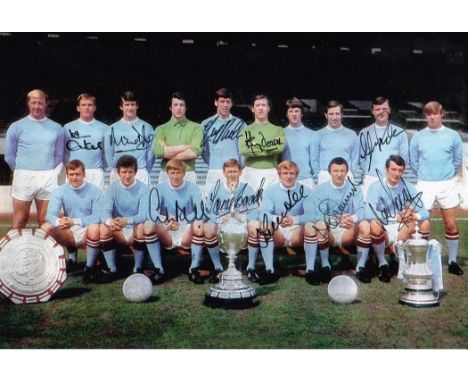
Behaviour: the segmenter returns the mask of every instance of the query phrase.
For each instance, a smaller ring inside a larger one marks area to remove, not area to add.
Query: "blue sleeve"
[[[366,220],[365,204],[361,187],[358,186],[357,189],[356,193],[354,197],[353,204],[354,210],[358,220],[357,223],[362,222],[360,221]]]
[[[269,225],[273,222],[274,218],[273,214],[274,208],[273,195],[271,195],[271,192],[265,192],[263,201],[262,202],[260,209],[260,220],[263,221],[265,216],[266,216]]]
[[[63,201],[63,193],[62,188],[58,188],[53,192],[50,200],[48,206],[46,216],[46,221],[52,225],[53,227],[57,227],[56,222],[62,209]]]
[[[156,159],[153,151],[152,148],[154,140],[154,135],[155,137],[153,126],[149,125],[148,124],[149,130],[146,135],[147,146],[146,153],[146,159],[147,169],[148,173],[150,173],[154,165]]]
[[[101,210],[100,215],[102,223],[105,224],[108,218],[109,219],[113,219],[114,199],[113,189],[114,188],[110,187],[105,191],[101,204]]]
[[[350,167],[351,172],[355,177],[358,168],[359,166],[358,159],[359,161],[359,142],[357,134],[354,134],[354,137],[352,146],[352,150],[350,154],[350,162],[351,160]]]
[[[91,215],[85,216],[86,217],[81,217],[81,225],[82,227],[86,227],[91,224],[97,224],[101,223],[100,214],[101,205],[103,201],[103,196],[101,191],[99,190],[95,190],[92,195],[91,197],[92,199],[91,203],[92,203],[91,207],[92,207]]]
[[[370,221],[378,219],[377,218],[375,214],[374,210],[377,210],[378,198],[379,197],[376,191],[377,189],[376,187],[372,187],[372,184],[369,188],[366,198],[367,199],[365,205],[365,214],[366,220]],[[373,183],[376,184],[378,183]]]
[[[105,132],[104,137],[104,151],[105,159],[109,168],[114,168],[115,166],[113,159],[114,157],[114,145],[112,144],[113,130],[114,126],[109,126]]]
[[[68,130],[67,125],[65,125],[63,129],[64,142],[64,146],[63,163],[66,164],[70,161],[70,152],[67,147],[67,145],[69,141],[71,138],[69,132],[69,128]]]
[[[5,161],[9,166],[12,171],[14,171],[16,166],[16,157],[17,153],[18,141],[17,130],[16,125],[11,125],[6,134],[5,143],[5,158],[4,156]]]
[[[362,142],[362,130],[361,130],[358,135],[358,157],[357,162],[358,160],[358,165],[360,169],[365,171],[365,157],[363,158],[361,153],[362,145],[361,140]]]
[[[297,224],[303,225],[309,221],[308,218],[306,211],[306,203],[307,199],[311,197],[313,193],[311,189],[309,187],[303,186],[304,188],[304,195],[306,196],[302,202],[302,210],[303,210],[302,214],[295,215],[295,218],[297,218]]]
[[[418,137],[417,132],[412,138],[410,144],[409,153],[409,157],[410,167],[417,173],[419,168],[418,145]]]
[[[216,185],[211,189],[210,189],[207,195],[206,201],[204,206],[205,210],[205,214],[207,218],[206,220],[209,220],[215,223],[216,223],[218,219],[218,215],[213,211],[214,205],[215,200],[212,200],[211,194],[212,196],[215,192]]]
[[[399,135],[400,140],[399,147],[399,154],[405,161],[405,163],[410,163],[409,156],[409,150],[408,135],[406,131],[404,131]],[[411,163],[410,166],[412,167]]]
[[[310,147],[309,156],[309,162],[311,169],[312,167],[313,175],[313,180],[317,178],[320,171],[319,154],[319,135],[318,133],[314,133],[312,137],[313,137]]]
[[[207,123],[208,122],[204,121],[201,123],[203,130],[203,134],[202,149],[202,153],[201,155],[204,161],[208,166],[209,164],[210,157],[209,152],[209,136],[208,138],[209,129],[207,129]]]
[[[64,158],[65,140],[64,129],[60,126],[58,129],[56,143],[55,143],[54,164],[54,168],[63,163]]]
[[[132,224],[134,225],[142,223],[149,219],[147,219],[149,208],[149,187],[145,186],[141,191],[138,196],[138,213],[128,219],[128,224]]]
[[[459,134],[455,131],[454,148],[454,154],[453,152],[454,158],[453,157],[454,164],[454,176],[456,175],[460,168],[463,162],[463,144]]]
[[[259,204],[258,202],[254,204],[256,205],[249,205],[245,208],[247,208],[247,214],[246,212],[247,220],[248,222],[253,221],[255,221],[259,219]],[[249,196],[255,197],[258,195],[257,194],[253,188],[249,185],[248,184],[245,190],[246,192]]]
[[[416,198],[412,203],[411,207],[414,207],[415,211],[421,215],[421,220],[426,220],[430,218],[430,214],[428,210],[425,208],[422,200],[420,196],[417,199],[416,196],[420,194],[421,196],[422,192],[418,192],[414,185],[408,182],[404,182],[412,198]]]
[[[317,221],[316,216],[316,193],[311,190],[310,194],[308,196],[304,201],[303,208],[304,208],[303,223],[300,224],[304,224]]]
[[[190,219],[202,220],[206,219],[204,206],[205,202],[205,201],[200,191],[199,187],[195,185],[192,189],[192,201],[194,212],[190,215]]]

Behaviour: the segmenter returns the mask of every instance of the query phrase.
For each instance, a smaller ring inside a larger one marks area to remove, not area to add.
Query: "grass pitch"
[[[266,286],[255,286],[261,302],[258,307],[247,310],[227,310],[207,308],[202,302],[210,284],[193,285],[184,274],[178,274],[178,269],[188,269],[188,256],[174,256],[166,260],[175,273],[169,281],[155,287],[153,295],[146,303],[128,303],[122,295],[123,278],[107,285],[81,284],[81,271],[70,274],[64,286],[47,303],[32,305],[15,305],[0,297],[0,349],[47,348],[74,349],[102,348],[107,349],[274,349],[388,349],[401,348],[434,349],[464,349],[468,347],[467,287],[468,267],[464,266],[466,274],[461,277],[447,274],[445,242],[442,223],[437,221],[432,224],[431,236],[443,243],[444,291],[439,307],[419,309],[397,304],[404,287],[399,280],[392,278],[391,283],[385,285],[374,278],[371,284],[361,284],[358,301],[349,305],[336,305],[328,298],[327,285],[312,287],[301,277],[290,275],[281,278],[278,283]],[[460,263],[466,264],[468,228],[464,221],[460,221]],[[281,255],[278,260],[283,268],[303,267],[303,256]],[[130,268],[132,261],[130,255],[125,255],[122,262]],[[84,268],[85,253],[81,251],[78,258]],[[6,233],[8,222],[4,221],[1,234]]]

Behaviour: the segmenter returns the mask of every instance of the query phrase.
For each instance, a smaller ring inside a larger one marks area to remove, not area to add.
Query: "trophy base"
[[[248,298],[230,298],[226,299],[222,298],[214,297],[206,293],[204,301],[204,304],[212,308],[233,309],[247,309],[252,308],[257,306],[260,302],[257,296],[252,297]]]
[[[421,291],[408,290],[406,287],[406,291],[400,299],[398,303],[414,307],[420,308],[431,307],[435,307],[440,305],[439,300],[434,295],[432,289]]]
[[[242,309],[251,308],[257,306],[260,302],[256,293],[255,289],[250,286],[246,285],[242,282],[240,272],[236,271],[231,273],[228,270],[222,278],[222,281],[214,286],[210,287],[209,291],[205,294],[204,304],[213,308],[236,309]]]

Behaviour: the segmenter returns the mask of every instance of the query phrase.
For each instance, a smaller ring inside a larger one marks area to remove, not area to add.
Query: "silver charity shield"
[[[64,283],[67,277],[64,250],[55,240],[39,229],[11,229],[0,241],[0,292],[16,304],[36,303],[48,301],[52,296]]]

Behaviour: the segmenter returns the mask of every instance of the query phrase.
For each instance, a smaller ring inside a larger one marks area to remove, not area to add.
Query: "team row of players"
[[[246,222],[248,231],[248,276],[251,281],[271,282],[276,280],[273,257],[275,247],[304,247],[306,262],[306,280],[313,285],[328,281],[332,275],[329,259],[329,246],[356,245],[358,257],[356,268],[358,278],[365,283],[370,281],[365,265],[372,244],[379,262],[380,280],[386,282],[390,280],[389,269],[384,248],[398,240],[407,240],[414,231],[416,221],[420,221],[420,232],[426,239],[429,235],[429,213],[421,203],[421,193],[402,179],[405,166],[404,159],[398,156],[389,156],[384,171],[385,175],[370,187],[365,202],[360,186],[353,183],[347,176],[349,168],[345,159],[338,157],[331,160],[329,167],[330,180],[319,185],[315,191],[297,181],[300,169],[293,161],[282,161],[277,168],[279,182],[266,188],[255,189],[240,180],[242,171],[240,163],[234,159],[226,161],[223,166],[224,179],[211,188],[205,200],[196,184],[184,179],[186,174],[184,161],[172,159],[167,164],[168,181],[151,189],[135,178],[138,167],[135,157],[124,155],[117,162],[118,181],[111,184],[104,194],[94,185],[85,181],[85,170],[82,162],[74,159],[66,165],[68,182],[53,192],[46,216],[47,223],[41,226],[73,254],[77,247],[87,247],[87,260],[84,275],[84,282],[91,282],[99,250],[103,252],[110,271],[106,276],[108,281],[116,277],[116,246],[131,246],[135,261],[134,272],[142,272],[146,246],[155,269],[153,277],[156,283],[164,279],[164,268],[161,259],[161,245],[167,249],[182,247],[191,250],[192,260],[189,270],[189,279],[197,283],[202,282],[199,270],[204,244],[207,248],[215,269],[210,280],[215,282],[223,269],[220,259],[217,237],[218,226],[231,217]],[[267,270],[261,280],[257,273],[256,262],[260,250]],[[320,253],[321,269],[315,267],[317,253]]]
[[[406,131],[389,122],[390,108],[389,100],[384,97],[376,97],[371,111],[376,121],[358,134],[342,125],[343,107],[338,101],[331,101],[326,105],[325,114],[327,126],[316,132],[303,126],[302,121],[303,102],[296,98],[289,99],[286,104],[289,125],[284,129],[269,122],[270,101],[266,95],[256,95],[252,105],[255,122],[247,127],[244,121],[230,114],[232,103],[232,95],[226,88],[217,90],[215,98],[216,114],[199,124],[186,119],[186,103],[183,95],[177,92],[173,94],[170,103],[171,119],[154,130],[150,124],[137,117],[138,103],[134,93],[127,91],[122,95],[120,105],[123,118],[109,127],[94,119],[96,99],[88,94],[81,94],[77,100],[78,119],[65,125],[63,130],[60,125],[46,118],[47,95],[39,90],[33,90],[28,95],[29,115],[11,125],[7,132],[5,147],[5,159],[13,171],[46,171],[75,159],[82,160],[88,171],[88,176],[96,176],[103,185],[104,179],[102,170],[108,167],[112,169],[111,181],[116,179],[115,168],[118,158],[127,153],[137,158],[139,168],[138,179],[150,185],[149,174],[157,157],[162,159],[162,172],[160,182],[167,180],[165,166],[168,159],[180,159],[186,162],[188,179],[195,180],[195,158],[202,155],[209,168],[206,188],[210,189],[221,176],[223,162],[232,158],[239,160],[247,168],[244,177],[257,183],[260,171],[268,184],[275,182],[277,159],[292,160],[297,163],[301,171],[298,179],[313,183],[328,179],[327,167],[332,158],[341,156],[349,163],[351,175],[362,169],[365,175],[364,182],[366,190],[369,182],[375,181],[389,155],[394,154],[401,156],[418,174],[418,179],[426,182],[452,179],[453,166],[457,171],[462,162],[462,144],[458,133],[448,129],[438,135],[437,140],[451,146],[451,151],[442,151],[439,155],[421,158],[421,153],[426,151],[433,142],[426,139],[424,132],[415,136],[410,147]],[[42,153],[38,156],[39,147]]]
[[[232,95],[224,88],[217,91],[215,99],[216,115],[203,122],[203,127],[187,119],[185,99],[180,93],[174,93],[170,101],[171,118],[169,122],[156,128],[155,133],[151,126],[137,117],[138,104],[133,92],[125,92],[121,98],[122,119],[108,128],[93,119],[96,106],[94,97],[84,94],[78,96],[77,107],[81,117],[63,128],[46,118],[47,95],[38,89],[28,93],[29,115],[11,125],[7,132],[5,158],[14,172],[12,191],[14,215],[13,227],[24,227],[28,219],[31,200],[35,199],[40,223],[42,224],[51,190],[56,187],[57,168],[73,159],[80,159],[87,167],[87,180],[103,187],[103,168],[106,161],[112,169],[111,184],[117,179],[116,164],[121,155],[132,154],[137,160],[138,167],[137,178],[149,186],[149,170],[153,167],[155,155],[163,158],[159,183],[167,180],[166,162],[172,158],[186,162],[186,180],[195,181],[194,161],[202,152],[209,167],[205,190],[210,190],[217,180],[223,179],[222,166],[226,159],[235,158],[245,165],[241,179],[256,189],[269,187],[278,180],[276,166],[280,158],[295,161],[300,169],[298,181],[312,189],[315,185],[314,176],[321,184],[329,179],[328,165],[331,158],[342,157],[349,163],[348,175],[351,180],[358,165],[365,170],[363,189],[365,195],[370,184],[377,181],[389,155],[400,155],[407,164],[409,158],[418,175],[418,187],[426,207],[431,210],[436,199],[442,208],[447,238],[458,247],[458,232],[455,221],[455,210],[458,204],[458,197],[454,192],[453,179],[462,162],[462,144],[458,133],[441,125],[444,112],[440,103],[430,102],[423,108],[429,126],[413,136],[409,150],[407,132],[389,122],[390,102],[384,97],[376,97],[372,109],[375,123],[360,132],[359,137],[352,131],[342,126],[342,106],[336,101],[328,102],[326,109],[327,126],[318,132],[305,128],[302,123],[302,102],[295,98],[287,100],[287,114],[290,124],[284,129],[269,122],[270,100],[264,95],[255,95],[252,106],[255,122],[247,127],[244,122],[230,114]],[[462,272],[454,261],[457,273]]]

